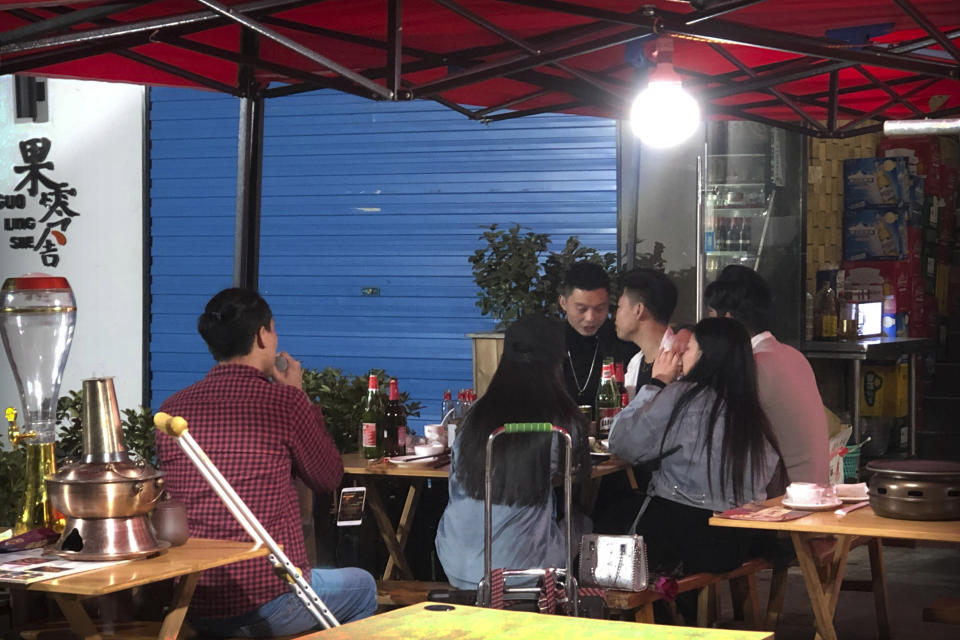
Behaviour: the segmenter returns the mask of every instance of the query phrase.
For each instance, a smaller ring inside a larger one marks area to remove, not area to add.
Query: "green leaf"
[[[541,313],[558,316],[560,311],[557,302],[562,276],[572,263],[582,260],[589,260],[601,265],[610,273],[612,283],[616,282],[616,256],[613,252],[601,254],[594,249],[582,246],[576,236],[569,237],[560,253],[547,252],[550,244],[549,235],[535,233],[516,224],[505,231],[496,229],[496,225],[491,225],[491,231],[482,232],[480,238],[486,245],[478,249],[468,258],[478,289],[476,305],[480,308],[482,314],[491,316],[498,320],[497,329],[502,330],[511,321],[526,314]]]
[[[387,393],[390,376],[385,371],[375,369],[364,375],[344,375],[341,370],[333,367],[321,369],[304,369],[302,387],[313,403],[321,406],[327,428],[333,438],[338,450],[342,452],[355,452],[358,448],[358,438],[363,406],[367,391],[368,374],[376,374],[382,392]],[[420,402],[410,401],[407,392],[401,392],[401,400],[405,407],[408,416],[419,416],[422,406]]]

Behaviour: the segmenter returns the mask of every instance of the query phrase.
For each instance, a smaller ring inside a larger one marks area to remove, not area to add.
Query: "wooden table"
[[[367,487],[367,501],[389,554],[383,577],[384,581],[391,579],[395,569],[399,571],[403,579],[412,580],[413,576],[403,552],[408,541],[414,515],[427,478],[448,479],[450,469],[448,464],[438,467],[426,465],[412,465],[400,466],[384,461],[370,462],[357,452],[342,456],[345,475],[357,476],[360,482]],[[398,525],[395,529],[377,488],[376,479],[384,477],[401,477],[410,479],[410,485]],[[581,504],[588,513],[596,497],[601,477],[621,471],[627,473],[630,486],[636,490],[637,484],[630,464],[611,456],[608,460],[593,466],[591,473],[592,482],[584,488],[581,497]]]
[[[81,604],[82,599],[104,595],[176,577],[182,577],[175,589],[172,603],[160,626],[157,638],[162,639],[176,638],[183,623],[189,603],[202,571],[240,561],[268,555],[269,551],[265,546],[256,546],[251,542],[190,538],[184,545],[171,548],[157,556],[34,583],[26,587],[27,591],[48,592],[56,601],[74,633],[85,640],[101,640],[101,635]]]
[[[871,563],[880,571],[873,584],[875,598],[886,600],[886,592],[880,538],[891,538],[960,543],[960,521],[922,521],[893,519],[877,516],[868,505],[841,517],[836,516],[832,510],[811,513],[803,518],[781,522],[760,522],[713,517],[708,521],[712,525],[725,527],[785,531],[790,533],[815,616],[818,637],[827,640],[837,640],[833,620],[851,543],[853,536],[864,536],[877,539],[870,545]],[[810,547],[810,540],[825,534],[837,535],[837,542],[832,561],[822,575],[815,562]],[[887,621],[878,619],[881,638],[889,633]],[[763,504],[779,505],[781,498],[775,498]]]
[[[476,640],[508,637],[512,640],[581,640],[594,637],[610,640],[629,639],[664,640],[765,640],[774,638],[772,633],[747,631],[694,628],[592,619],[462,606],[439,605],[435,603],[421,603],[313,634],[302,636],[300,640],[343,640],[359,638],[370,640],[410,640],[442,638],[456,638],[460,640]]]

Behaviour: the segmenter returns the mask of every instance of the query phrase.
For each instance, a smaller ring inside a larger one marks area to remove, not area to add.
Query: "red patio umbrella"
[[[879,130],[882,120],[946,117],[960,112],[960,8],[958,0],[652,0],[589,0],[574,2],[551,0],[177,0],[148,2],[0,0],[0,74],[22,74],[191,87],[229,93],[241,97],[241,165],[237,208],[241,231],[237,286],[256,286],[257,272],[263,99],[327,87],[379,100],[433,99],[475,120],[493,121],[553,111],[622,118],[651,67],[649,50],[657,36],[674,38],[674,66],[709,118],[748,119],[821,137],[845,137]]]
[[[327,87],[380,99],[435,98],[473,118],[495,120],[551,110],[621,118],[649,66],[647,51],[655,33],[675,38],[674,64],[710,117],[750,119],[802,127],[817,136],[853,135],[863,121],[950,115],[960,109],[960,51],[951,39],[960,35],[960,3],[950,0],[661,0],[644,4],[628,0],[557,1],[545,0],[329,0],[323,2],[214,0],[147,2],[0,2],[0,72],[204,88],[242,95],[262,92],[266,97]]]

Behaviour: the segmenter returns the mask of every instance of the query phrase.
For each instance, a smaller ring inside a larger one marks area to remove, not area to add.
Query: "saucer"
[[[828,503],[812,504],[796,503],[790,502],[785,497],[782,501],[782,505],[790,509],[813,511],[822,511],[831,510],[843,504],[843,501],[836,499],[832,502]]]
[[[415,455],[409,455],[386,458],[390,463],[402,467],[408,467],[427,466],[435,464],[435,463],[446,454],[441,454],[425,458]],[[410,459],[417,458],[414,460]]]

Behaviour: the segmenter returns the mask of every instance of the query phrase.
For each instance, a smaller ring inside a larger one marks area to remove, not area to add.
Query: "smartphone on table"
[[[365,501],[366,487],[344,487],[341,491],[337,519],[337,526],[356,526],[362,524],[362,518]]]

